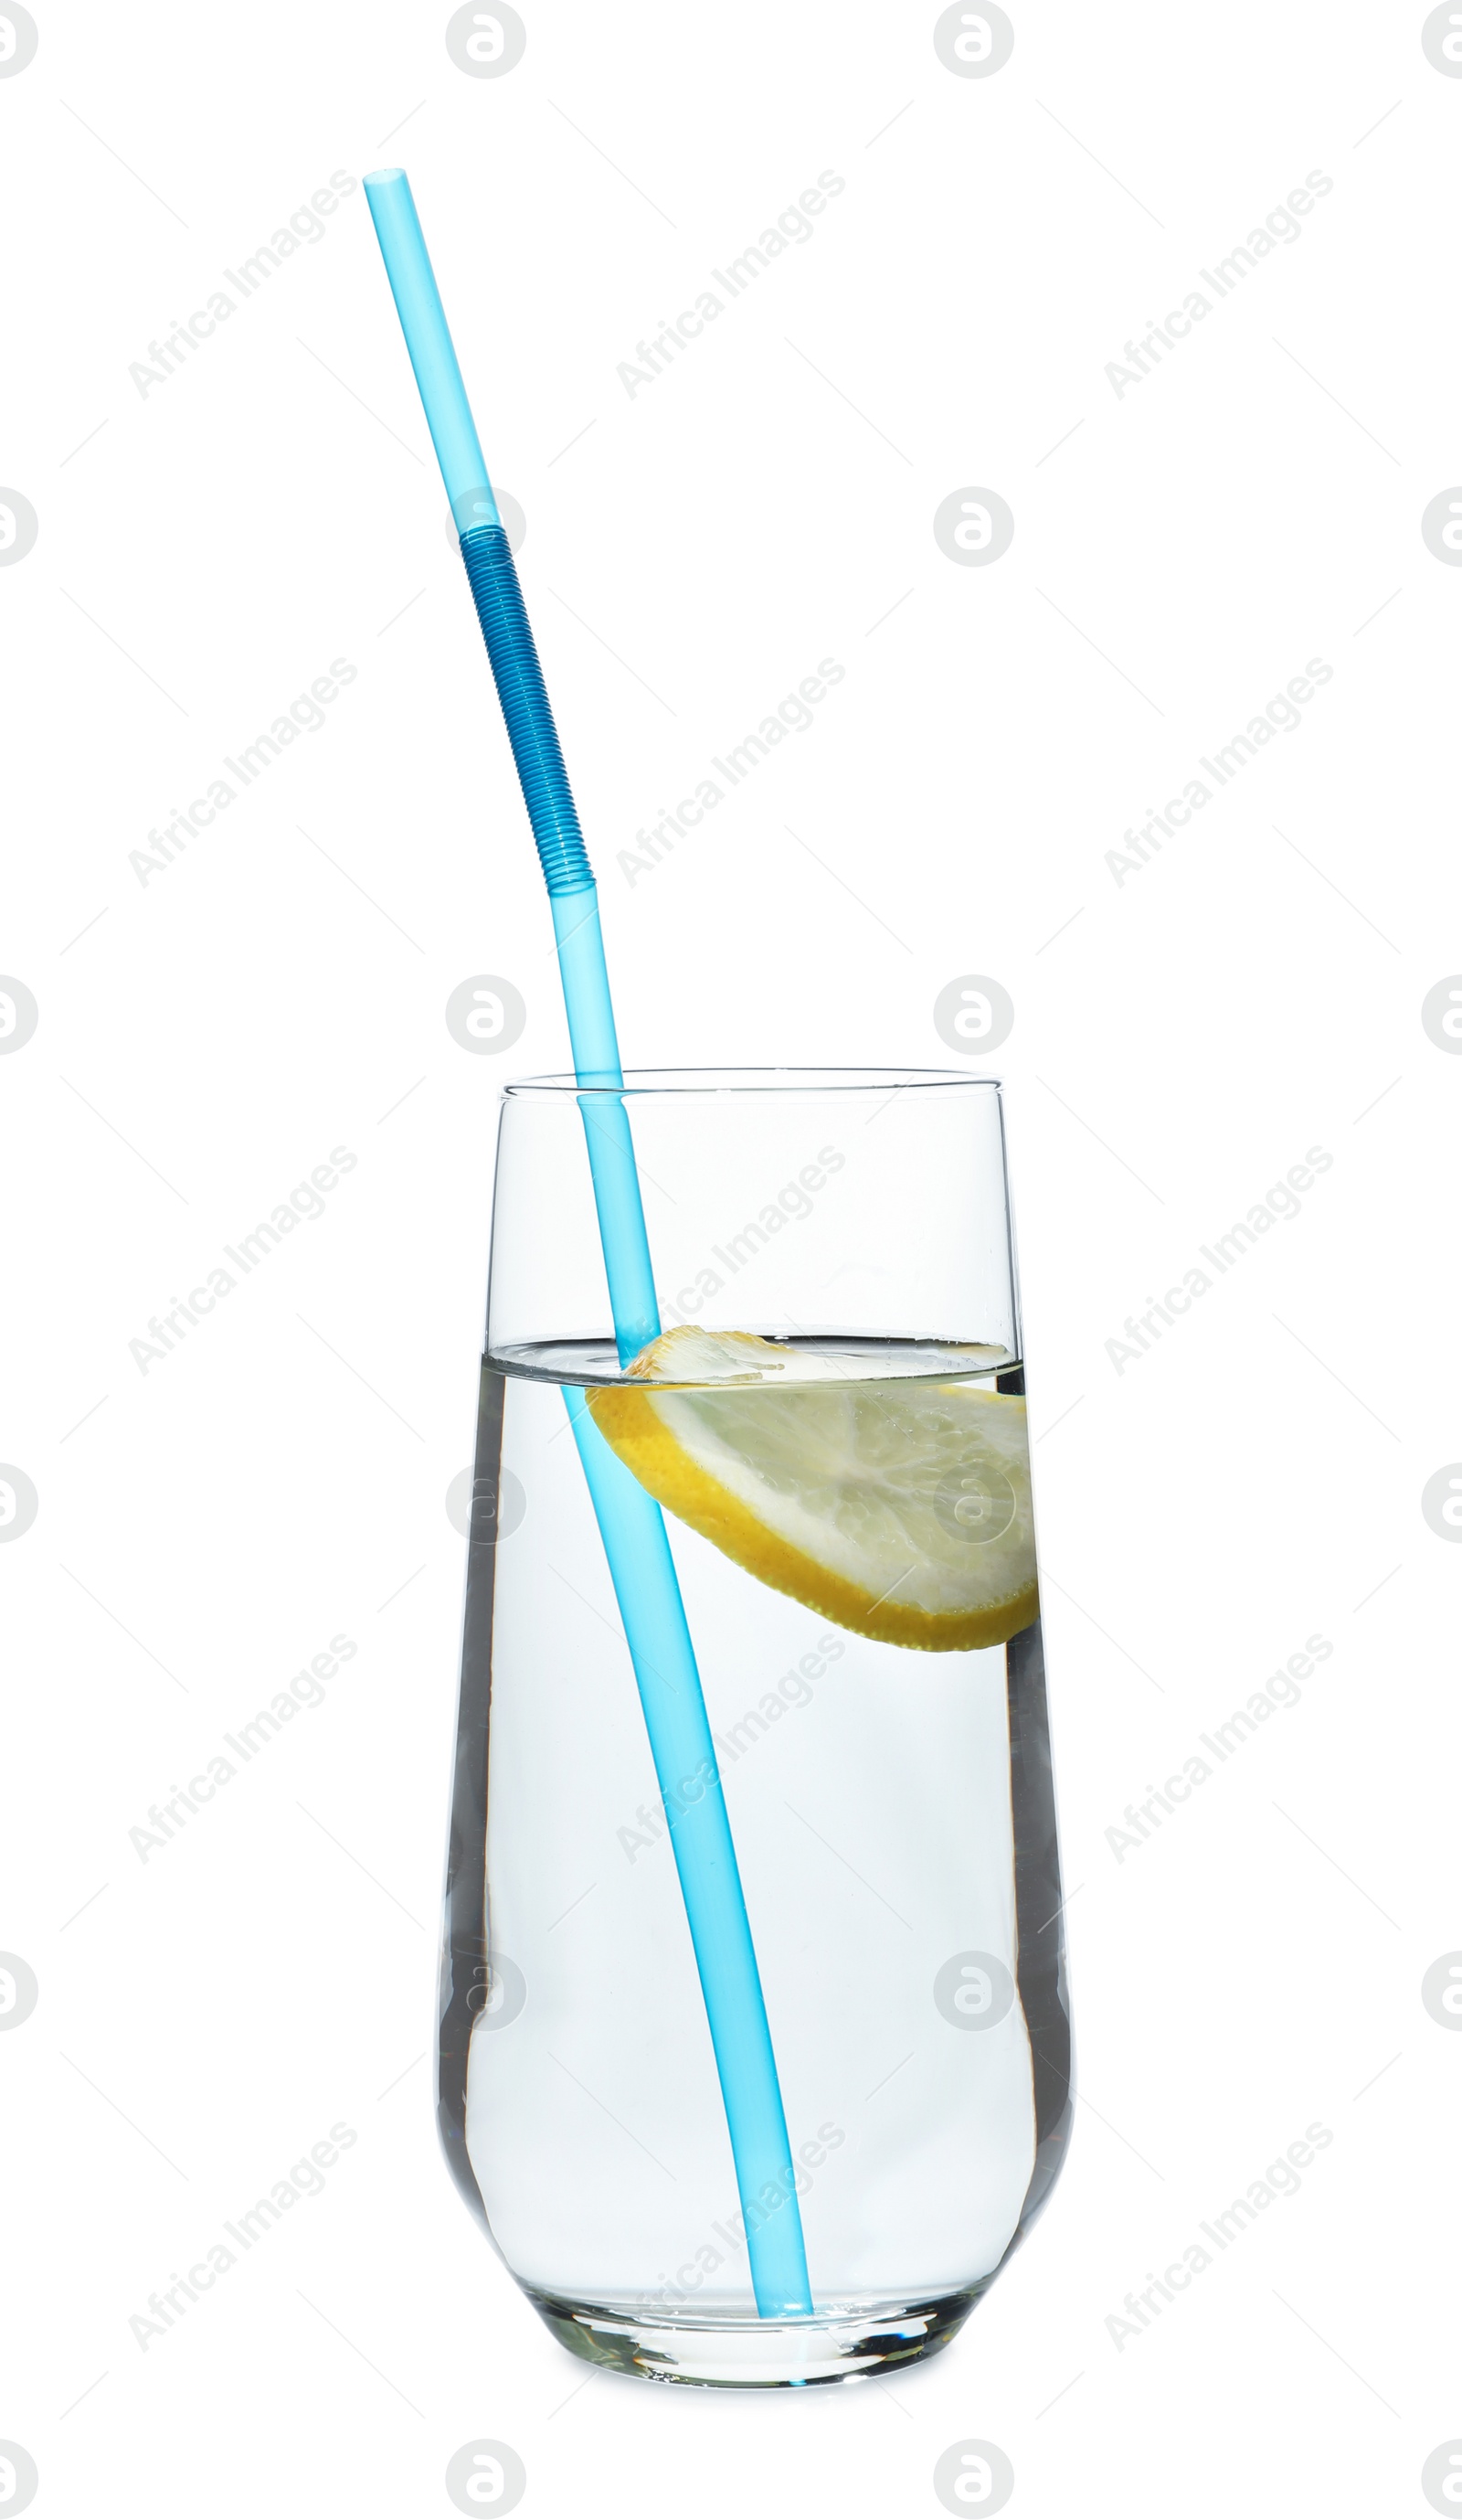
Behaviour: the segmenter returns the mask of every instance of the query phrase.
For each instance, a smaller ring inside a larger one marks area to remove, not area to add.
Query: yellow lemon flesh
[[[591,1392],[588,1403],[600,1433],[651,1496],[756,1578],[862,1637],[918,1650],[959,1650],[999,1644],[1035,1621],[1039,1606],[1024,1399],[958,1382],[853,1378],[849,1370],[744,1333],[714,1333],[686,1327],[651,1342],[630,1369],[630,1381]]]

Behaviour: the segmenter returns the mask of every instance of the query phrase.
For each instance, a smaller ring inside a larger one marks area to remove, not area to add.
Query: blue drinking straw
[[[619,1359],[626,1367],[660,1328],[593,879],[510,550],[499,516],[406,174],[393,168],[365,176],[365,190],[446,488],[550,896],[575,1072],[580,1098]],[[566,1403],[623,1621],[677,1865],[724,2100],[759,2316],[809,2315],[813,2308],[787,2131],[758,1968],[703,1696],[662,1512],[597,1430],[583,1390],[565,1388]]]

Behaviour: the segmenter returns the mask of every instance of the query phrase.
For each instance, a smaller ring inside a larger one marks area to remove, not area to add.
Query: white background
[[[1006,2451],[1020,2512],[1422,2512],[1421,2462],[1462,2428],[1451,2313],[1460,2038],[1422,2007],[1422,1971],[1462,1941],[1455,1861],[1455,1552],[1423,1521],[1421,1487],[1458,1454],[1454,1114],[1462,1070],[1421,1028],[1423,995],[1462,964],[1454,801],[1458,575],[1423,544],[1422,508],[1462,475],[1454,257],[1462,84],[1429,66],[1412,8],[1021,8],[1007,67],[962,79],[935,56],[932,9],[535,5],[520,66],[478,80],[448,58],[442,8],[46,9],[35,61],[0,86],[8,382],[0,472],[39,518],[35,549],[0,575],[11,825],[2,965],[38,1002],[35,1037],[0,1062],[10,1216],[3,1457],[35,1483],[38,1516],[0,1555],[8,1637],[3,1943],[37,1973],[36,2010],[0,2042],[9,2152],[2,2434],[31,2452],[46,2512],[446,2512],[445,2462],[473,2437],[507,2439],[527,2465],[526,2510],[935,2511],[934,2461],[967,2436]],[[331,177],[397,159],[410,170],[492,469],[529,519],[519,564],[598,878],[627,1061],[953,1062],[930,1010],[951,977],[995,974],[1015,1001],[1009,1080],[1082,2090],[1072,2153],[1047,2215],[949,2355],[897,2382],[753,2402],[582,2375],[519,2297],[449,2187],[433,2137],[427,2051],[465,1549],[443,1507],[472,1438],[497,1088],[566,1060],[546,901],[361,190],[165,382],[141,395],[127,370]],[[315,1709],[145,1866],[127,1832],[335,1633],[360,1647]],[[847,678],[692,839],[632,886],[616,854],[825,656]],[[144,2354],[127,2320],[339,2119],[359,2138],[310,2199]],[[1105,1832],[1313,1632],[1334,1655],[1198,1797],[1119,1865]],[[1104,2322],[1315,2119],[1335,2137],[1302,2183],[1121,2352]],[[338,1145],[359,1158],[311,1222],[145,1374],[128,1344]],[[847,188],[667,374],[630,398],[615,368],[828,168]],[[143,883],[129,856],[339,656],[358,679],[187,853]],[[1334,678],[1161,855],[1119,885],[1105,856],[1314,657]],[[1105,1344],[1315,1145],[1333,1167],[1162,1342],[1119,1373]],[[1142,383],[1118,397],[1103,369],[1317,168],[1334,189]],[[443,1023],[448,992],[479,971],[512,979],[529,1022],[507,1058],[467,1056]],[[974,483],[1010,503],[1015,541],[997,565],[954,566],[933,540],[935,507]]]

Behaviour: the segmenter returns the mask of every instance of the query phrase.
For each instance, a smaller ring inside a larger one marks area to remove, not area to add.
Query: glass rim
[[[581,1085],[572,1074],[551,1074],[507,1080],[500,1089],[505,1099],[534,1098],[572,1100],[595,1094],[610,1096],[810,1094],[888,1095],[906,1092],[999,1092],[1001,1080],[997,1076],[899,1067],[809,1067],[779,1066],[677,1067],[626,1069],[622,1086]]]

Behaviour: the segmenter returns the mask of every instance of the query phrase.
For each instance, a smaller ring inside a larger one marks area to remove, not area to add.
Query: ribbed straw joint
[[[461,550],[492,667],[547,886],[551,896],[582,889],[594,881],[507,533],[497,524],[472,527],[461,536]]]

